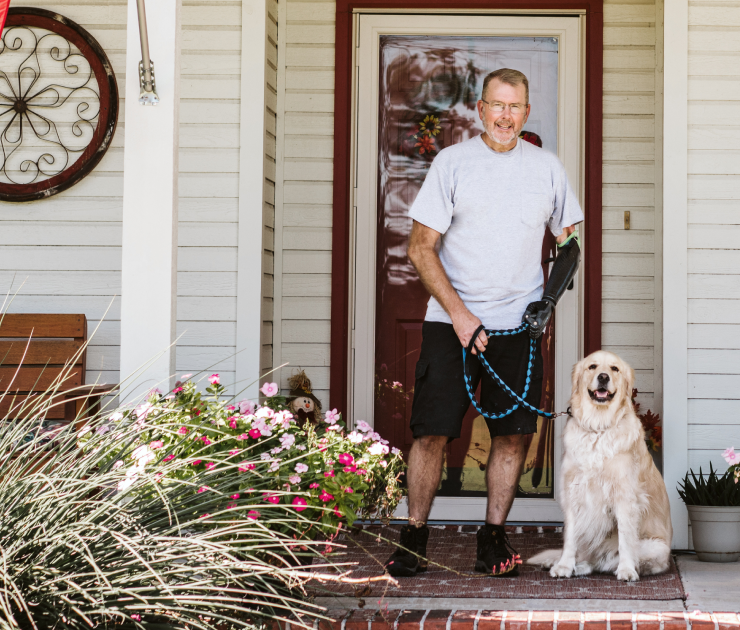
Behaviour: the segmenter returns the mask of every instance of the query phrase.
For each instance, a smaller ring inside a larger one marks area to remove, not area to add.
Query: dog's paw
[[[639,574],[634,566],[619,566],[616,572],[616,576],[618,580],[631,582],[634,581],[639,581]]]
[[[577,576],[584,576],[592,574],[593,568],[591,564],[587,562],[580,562],[575,565],[574,574]]]
[[[550,573],[551,577],[559,577],[568,578],[572,576],[574,572],[574,568],[573,564],[564,564],[558,563],[551,568]]]

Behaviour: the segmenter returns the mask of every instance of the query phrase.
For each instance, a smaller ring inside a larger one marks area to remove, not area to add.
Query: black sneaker
[[[399,545],[387,561],[385,567],[389,574],[394,577],[411,577],[427,570],[426,550],[429,534],[429,530],[427,526],[418,527],[411,525],[401,527]],[[414,553],[422,557],[417,557]]]
[[[497,577],[503,576],[512,577],[518,575],[518,565],[522,563],[520,556],[510,544],[507,537],[504,526],[486,524],[477,531],[477,558],[475,564],[475,571],[490,574]]]

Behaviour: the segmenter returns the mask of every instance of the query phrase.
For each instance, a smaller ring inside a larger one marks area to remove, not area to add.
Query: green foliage
[[[710,470],[708,475],[703,474],[700,467],[698,477],[691,469],[679,485],[678,493],[686,505],[705,506],[740,506],[740,485],[735,480],[730,471],[719,477],[710,462]]]

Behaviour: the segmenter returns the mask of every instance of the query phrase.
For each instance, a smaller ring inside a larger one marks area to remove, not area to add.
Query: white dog
[[[611,352],[598,351],[575,364],[572,374],[571,414],[563,434],[564,453],[560,478],[560,503],[565,516],[564,549],[544,551],[527,561],[549,569],[552,577],[568,577],[596,572],[614,572],[619,580],[634,581],[641,575],[660,573],[668,569],[672,536],[669,502],[664,482],[646,447],[642,425],[631,404],[634,373],[631,367]]]

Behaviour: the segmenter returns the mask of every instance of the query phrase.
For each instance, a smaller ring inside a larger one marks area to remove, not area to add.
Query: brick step
[[[740,615],[733,613],[668,612],[662,613],[529,611],[456,610],[381,610],[380,609],[329,610],[325,613],[331,620],[322,620],[314,624],[315,630],[740,630]],[[294,628],[289,627],[284,630],[297,630],[304,627],[296,624]]]

